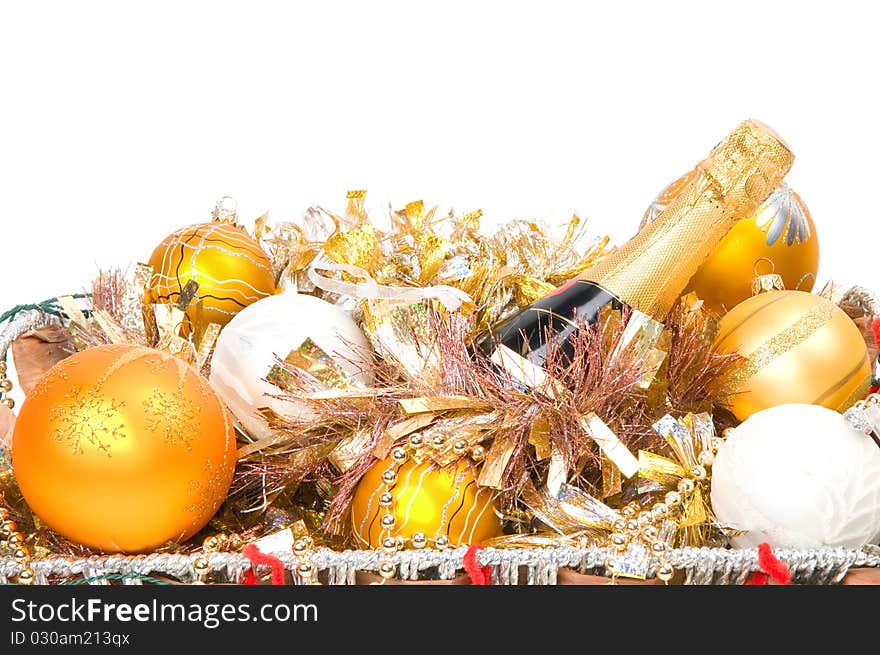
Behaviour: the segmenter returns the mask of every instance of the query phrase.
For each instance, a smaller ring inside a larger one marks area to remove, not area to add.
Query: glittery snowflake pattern
[[[194,496],[193,500],[186,508],[187,512],[194,515],[193,525],[199,524],[202,517],[213,514],[226,497],[228,489],[228,482],[223,473],[223,467],[214,465],[210,458],[205,461],[204,469],[204,483],[197,480],[191,480],[188,486],[188,492],[190,496]]]
[[[142,402],[147,416],[147,429],[171,444],[181,443],[190,451],[192,440],[199,430],[198,413],[194,404],[187,398],[176,396],[170,392],[155,388],[151,396]]]
[[[55,431],[53,437],[56,441],[69,445],[74,454],[84,453],[87,448],[99,450],[108,456],[112,455],[112,446],[116,441],[125,437],[124,426],[121,422],[119,412],[125,406],[125,402],[106,397],[93,388],[85,391],[74,385],[67,395],[69,402],[53,407],[50,411],[50,421],[58,426]]]
[[[46,394],[54,384],[62,382],[69,382],[70,377],[66,372],[66,368],[56,367],[46,373],[39,379],[31,392],[31,396],[38,397]]]

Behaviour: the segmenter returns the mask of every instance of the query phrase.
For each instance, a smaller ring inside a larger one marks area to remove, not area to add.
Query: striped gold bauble
[[[739,354],[742,358],[723,379],[722,403],[742,421],[762,409],[786,403],[802,403],[820,405],[835,410],[845,410],[868,394],[871,378],[871,367],[865,343],[860,330],[842,310],[826,298],[805,292],[774,290],[754,296],[740,303],[724,316],[714,345],[719,352]]]
[[[224,326],[243,308],[276,292],[275,278],[270,260],[254,239],[241,227],[220,220],[182,228],[169,235],[155,248],[149,261],[153,271],[149,287],[149,300],[154,303],[177,303],[188,281],[193,280],[198,284],[197,298],[187,309],[186,316],[189,323],[185,328],[192,328],[198,337],[211,322]]]
[[[478,487],[471,461],[465,460],[441,468],[429,460],[419,463],[411,458],[396,457],[392,456],[379,461],[370,468],[358,484],[351,506],[351,523],[353,532],[360,548],[378,548],[389,537],[401,545],[418,548],[430,546],[443,548],[475,543],[501,534],[501,524],[496,512],[491,490]]]

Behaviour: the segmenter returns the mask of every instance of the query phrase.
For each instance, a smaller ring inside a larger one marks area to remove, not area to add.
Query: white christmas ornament
[[[267,420],[260,410],[265,408],[284,418],[307,417],[310,411],[303,403],[271,397],[282,392],[265,379],[277,362],[276,356],[283,360],[309,340],[330,357],[355,384],[369,385],[372,381],[368,371],[369,347],[365,337],[349,314],[341,308],[312,296],[289,291],[259,300],[242,310],[224,327],[217,341],[211,364],[210,382],[249,435],[258,439],[273,435]]]
[[[875,543],[880,535],[880,449],[869,436],[853,428],[841,414],[821,406],[802,404],[784,404],[756,412],[734,430],[719,450],[712,467],[711,500],[714,512],[721,525],[745,532],[731,539],[735,547],[750,548],[767,541],[774,548],[806,549],[824,547],[858,548],[868,543]]]

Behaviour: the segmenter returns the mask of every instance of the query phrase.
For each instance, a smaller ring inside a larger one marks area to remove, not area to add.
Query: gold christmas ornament
[[[356,490],[351,507],[352,529],[361,548],[377,548],[390,539],[391,545],[401,538],[417,549],[430,545],[438,548],[477,543],[501,534],[501,524],[495,510],[492,491],[477,486],[472,464],[465,460],[441,468],[428,461],[419,463],[409,458],[403,448],[394,448],[388,458],[378,461],[362,478]]]
[[[148,301],[155,303],[178,303],[187,281],[194,280],[198,285],[197,296],[185,311],[189,324],[198,339],[209,324],[214,323],[224,326],[243,308],[276,292],[275,276],[270,260],[254,239],[242,228],[230,223],[216,220],[212,222],[185,227],[170,234],[154,250],[148,262],[154,271],[148,289]]]
[[[719,352],[740,354],[744,359],[732,367],[723,380],[723,404],[742,420],[765,408],[787,403],[800,403],[820,405],[832,410],[844,410],[867,395],[871,379],[871,367],[865,343],[860,331],[849,317],[837,306],[823,297],[805,292],[772,290],[753,297],[739,304],[720,321],[715,347]]]
[[[781,276],[786,288],[811,291],[818,271],[819,245],[816,229],[807,207],[795,191],[783,183],[767,199],[752,216],[740,220],[717,245],[689,282],[686,292],[694,291],[712,311],[722,315],[751,295],[751,283],[756,274],[776,273]],[[668,186],[649,207],[642,221],[642,227],[654,220],[681,192],[695,175],[695,171],[691,171]]]
[[[52,529],[77,543],[108,552],[141,552],[188,539],[206,524],[225,498],[232,479],[236,458],[235,438],[229,414],[206,380],[185,362],[164,352],[140,346],[110,345],[88,349],[59,362],[43,376],[25,400],[15,426],[12,451],[13,470],[22,493],[32,511]]]

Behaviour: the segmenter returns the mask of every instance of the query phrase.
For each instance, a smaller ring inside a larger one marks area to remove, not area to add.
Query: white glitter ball
[[[737,548],[750,548],[766,541],[775,548],[860,547],[880,539],[880,449],[869,436],[853,428],[841,414],[817,405],[785,404],[757,412],[736,428],[720,449],[712,467],[711,501],[715,514],[722,525],[745,532],[730,540]]]
[[[309,338],[328,355],[358,384],[369,385],[372,381],[368,371],[369,346],[364,335],[349,314],[341,308],[309,295],[286,292],[257,301],[242,310],[223,329],[218,339],[212,360],[210,382],[246,431],[254,438],[271,437],[272,431],[259,409],[268,408],[284,418],[309,416],[309,411],[304,404],[270,397],[281,393],[281,389],[264,380],[276,362],[276,356],[283,359]]]

